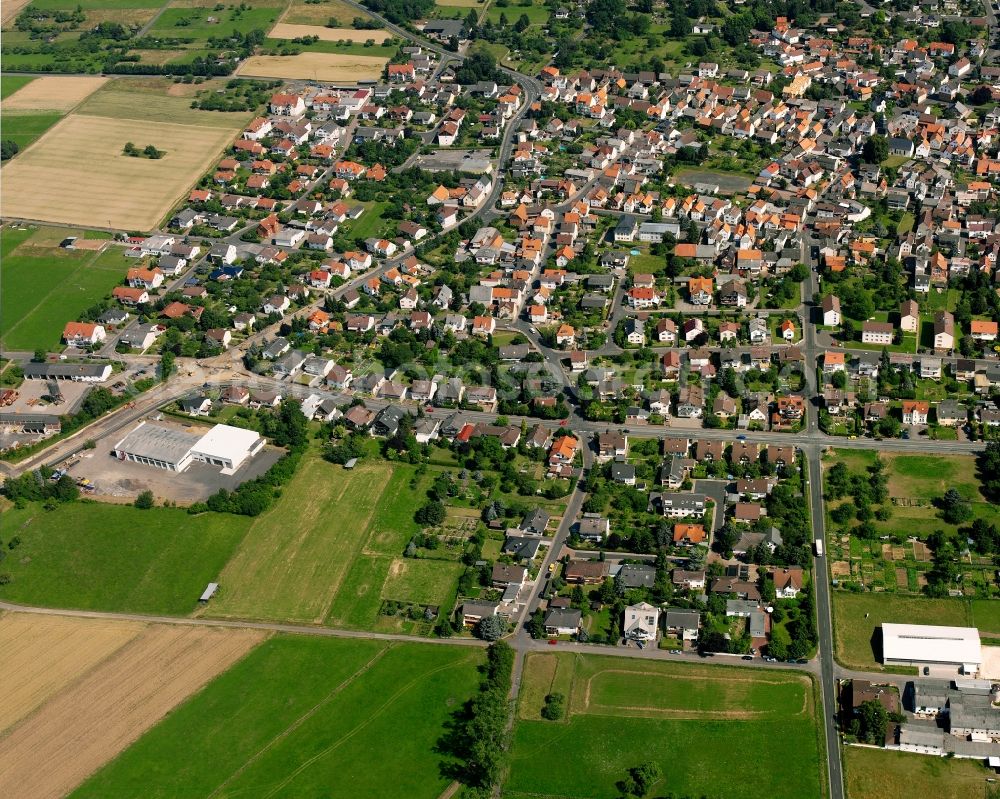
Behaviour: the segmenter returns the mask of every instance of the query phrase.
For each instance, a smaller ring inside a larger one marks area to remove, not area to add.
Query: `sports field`
[[[355,799],[359,797],[406,797],[410,799],[437,799],[452,781],[441,772],[450,759],[435,749],[449,718],[475,691],[483,651],[470,648],[279,635],[270,639],[188,701],[71,795],[77,799],[205,797],[324,797],[328,799]]]
[[[236,73],[241,76],[296,80],[320,80],[342,85],[352,85],[360,81],[377,80],[381,75],[389,58],[349,54],[314,52],[304,52],[296,55],[284,56],[252,56],[241,63]]]
[[[65,250],[59,247],[59,241],[67,235],[82,235],[81,231],[44,228],[20,230],[6,226],[0,232],[0,279],[4,285],[0,296],[0,314],[4,321],[1,342],[6,349],[33,351],[37,348],[58,349],[63,328],[66,322],[76,319],[78,314],[108,294],[114,285],[120,282],[128,266],[120,248],[110,248],[103,252]]]
[[[63,797],[94,771],[121,752],[178,705],[263,640],[264,634],[258,631],[151,625],[90,669],[83,662],[75,678],[0,738],[0,795],[43,799]],[[62,646],[64,656],[73,656],[66,650],[66,637],[59,632],[52,638],[52,646]],[[123,634],[132,632],[131,624]]]
[[[1000,601],[948,599],[896,596],[889,594],[855,594],[837,591],[833,593],[833,620],[837,660],[845,666],[861,670],[880,670],[880,637],[875,633],[883,622],[953,626],[977,626],[982,636],[1000,638]]]
[[[526,659],[515,730],[510,777],[503,795],[518,798],[598,799],[615,795],[615,783],[626,775],[628,769],[649,761],[657,761],[664,775],[651,794],[725,796],[729,799],[773,799],[823,796],[822,735],[817,722],[814,687],[810,677],[800,673],[768,672],[718,664],[709,666],[572,654],[530,653]],[[566,698],[567,716],[558,722],[541,720],[540,712],[546,693],[562,693]]]
[[[5,544],[16,535],[22,542],[3,560],[3,571],[11,575],[11,583],[0,587],[0,598],[25,604],[57,607],[172,614],[186,614],[193,610],[204,587],[217,576],[247,530],[250,521],[244,517],[208,513],[192,517],[182,509],[156,508],[143,511],[132,507],[80,502],[62,505],[48,512],[36,503],[21,509],[11,508],[0,514],[0,526]]]
[[[980,763],[972,760],[931,757],[919,754],[854,747],[844,747],[843,760],[847,799],[909,799],[913,797],[932,797],[936,799],[975,799],[986,796],[987,780],[995,778],[995,774]]]
[[[218,113],[190,109],[190,99],[170,94],[171,82],[152,79],[140,88],[135,80],[111,80],[81,103],[74,112],[49,129],[32,147],[4,167],[4,190],[0,210],[3,217],[140,231],[153,229],[176,201],[205,171],[248,118],[250,114]],[[128,141],[141,148],[150,143],[166,153],[162,159],[132,158],[121,152]]]
[[[461,566],[453,562],[404,559],[400,557],[410,537],[418,530],[412,516],[423,495],[409,488],[414,467],[364,460],[351,471],[325,462],[316,454],[308,455],[276,506],[255,520],[237,551],[218,577],[225,590],[206,610],[212,616],[321,623],[342,627],[371,628],[384,622],[377,614],[383,599],[441,605],[453,597]]]

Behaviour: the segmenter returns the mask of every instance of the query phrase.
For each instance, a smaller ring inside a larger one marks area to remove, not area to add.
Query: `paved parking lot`
[[[98,441],[96,449],[83,451],[69,469],[69,474],[75,478],[86,478],[96,485],[96,491],[89,495],[97,499],[122,503],[131,502],[140,492],[151,490],[159,502],[168,499],[181,505],[189,505],[206,499],[220,489],[233,490],[245,481],[260,476],[282,456],[284,450],[269,446],[233,475],[223,475],[219,468],[202,463],[193,463],[182,473],[171,472],[154,467],[116,459],[111,453],[113,445],[124,435],[120,431]]]

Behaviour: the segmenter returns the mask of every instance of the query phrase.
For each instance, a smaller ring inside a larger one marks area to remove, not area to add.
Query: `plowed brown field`
[[[232,664],[265,637],[258,631],[152,625],[74,684],[68,686],[0,739],[0,796],[29,796],[35,799],[56,799],[67,794],[90,774],[119,753],[175,707]]]

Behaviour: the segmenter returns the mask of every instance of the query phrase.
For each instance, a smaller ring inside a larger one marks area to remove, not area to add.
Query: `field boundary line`
[[[419,682],[438,673],[473,660],[470,655],[459,660],[445,664],[415,677],[390,696],[383,704],[368,714],[364,720],[331,744],[302,763],[264,796],[264,799],[269,799],[315,762],[329,754],[369,725],[379,716],[393,704],[395,700],[407,692]]]
[[[385,646],[379,649],[372,658],[330,691],[326,696],[306,711],[282,731],[275,736],[263,747],[242,764],[239,768],[226,778],[212,793],[208,795],[208,799],[217,795],[228,784],[240,775],[275,745],[286,738],[312,717],[325,705],[341,692],[345,688],[359,677],[368,672],[370,668],[388,652],[395,647],[395,643],[390,642]]]

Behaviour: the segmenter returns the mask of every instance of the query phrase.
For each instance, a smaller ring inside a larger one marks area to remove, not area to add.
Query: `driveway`
[[[703,479],[694,481],[694,491],[705,495],[711,498],[716,504],[716,511],[714,515],[713,526],[713,531],[718,531],[723,525],[725,520],[726,498],[726,487],[729,481],[716,479]]]

